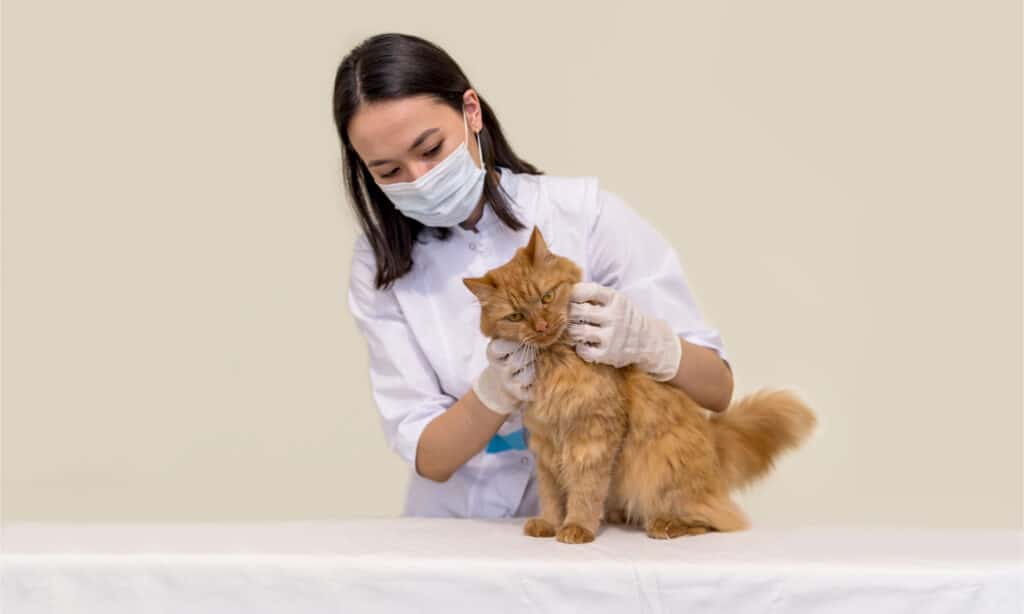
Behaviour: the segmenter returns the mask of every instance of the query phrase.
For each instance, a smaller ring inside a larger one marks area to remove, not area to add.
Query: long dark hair
[[[384,289],[411,269],[414,241],[427,226],[400,213],[379,187],[351,144],[347,133],[348,123],[361,104],[418,95],[430,95],[461,113],[464,92],[472,86],[458,64],[440,47],[416,36],[396,33],[385,33],[370,37],[358,45],[342,59],[335,77],[333,101],[333,117],[341,141],[345,184],[359,221],[375,254],[377,263],[376,286]],[[517,156],[503,135],[500,124],[491,107],[477,91],[482,113],[483,125],[480,135],[485,170],[503,166],[514,172],[539,175],[543,172]],[[486,172],[483,193],[498,218],[513,230],[526,228],[516,217],[492,173]],[[430,228],[439,239],[447,239],[451,232],[450,228]]]

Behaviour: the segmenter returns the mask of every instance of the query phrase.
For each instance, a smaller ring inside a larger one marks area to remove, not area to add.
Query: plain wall
[[[1014,1],[709,2],[641,3],[109,2],[3,2],[2,282],[2,513],[4,521],[255,521],[395,515],[403,498],[408,468],[385,444],[370,394],[365,347],[346,306],[347,275],[356,225],[342,191],[339,144],[330,113],[334,73],[342,56],[362,39],[385,30],[418,34],[445,47],[495,109],[518,153],[551,175],[594,175],[654,224],[674,243],[705,318],[720,330],[736,374],[735,399],[761,386],[791,386],[813,405],[822,421],[818,435],[742,498],[756,526],[829,525],[1022,526],[1022,304],[1021,5]]]

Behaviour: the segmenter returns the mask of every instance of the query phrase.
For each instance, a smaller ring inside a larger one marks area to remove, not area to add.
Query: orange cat
[[[481,330],[486,336],[521,341],[536,352],[533,401],[524,409],[524,423],[529,433],[528,445],[536,457],[541,516],[527,521],[523,531],[532,537],[555,537],[566,544],[592,541],[602,521],[642,525],[649,537],[664,538],[749,528],[749,521],[729,496],[729,492],[769,473],[778,454],[799,445],[816,425],[813,413],[791,392],[761,390],[736,401],[724,413],[709,412],[672,384],[659,382],[632,366],[619,369],[579,358],[566,332],[572,284],[581,281],[581,271],[572,261],[549,251],[539,230],[535,227],[527,246],[518,249],[512,260],[478,278],[463,279],[481,303]]]

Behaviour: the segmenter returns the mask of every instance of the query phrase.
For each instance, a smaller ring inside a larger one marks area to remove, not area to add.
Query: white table
[[[572,546],[520,535],[521,520],[400,519],[267,524],[4,525],[0,558],[0,609],[6,614],[66,613],[211,613],[466,612],[493,614],[504,612],[668,613],[677,612],[880,614],[899,613],[1021,613],[1024,596],[1024,530],[930,530],[818,528],[721,533],[663,541],[650,539],[640,532],[607,527],[595,543]]]

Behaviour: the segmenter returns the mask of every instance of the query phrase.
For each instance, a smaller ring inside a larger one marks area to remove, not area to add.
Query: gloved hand
[[[532,388],[535,377],[534,363],[536,350],[517,342],[503,339],[492,339],[487,346],[488,365],[475,379],[472,387],[483,404],[496,413],[509,414],[522,409],[528,401],[532,400]]]
[[[591,282],[584,282],[573,285],[568,314],[569,320],[568,331],[570,338],[576,342],[576,353],[585,360],[622,367],[633,363],[659,381],[667,381],[676,375],[683,350],[679,338],[667,321],[645,315],[623,294],[612,288]]]

